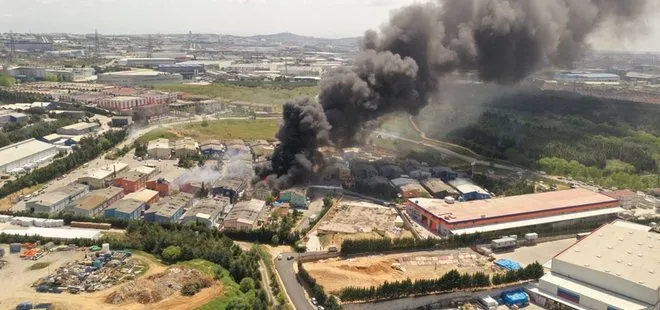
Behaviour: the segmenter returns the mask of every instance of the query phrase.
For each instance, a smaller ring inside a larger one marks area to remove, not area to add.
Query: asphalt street
[[[282,260],[275,259],[275,267],[285,286],[286,293],[290,298],[293,303],[294,308],[298,310],[313,310],[316,308],[307,300],[304,287],[298,282],[294,268],[296,261],[295,259],[291,260],[285,259],[289,256],[297,257],[298,253],[282,253]]]

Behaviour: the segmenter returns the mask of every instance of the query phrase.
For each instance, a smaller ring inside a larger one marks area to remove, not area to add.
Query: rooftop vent
[[[655,270],[649,270],[649,273],[654,274],[655,274]]]

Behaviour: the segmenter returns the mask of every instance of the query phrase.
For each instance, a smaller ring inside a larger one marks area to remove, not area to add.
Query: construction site
[[[403,219],[400,217],[396,209],[362,201],[351,200],[343,199],[338,202],[336,206],[329,210],[317,227],[317,234],[323,247],[330,245],[339,245],[344,239],[359,238],[382,238],[386,237],[393,238],[412,237],[412,233],[405,228]]]
[[[488,258],[468,248],[451,250],[425,251],[383,255],[376,255],[346,259],[342,258],[334,258],[305,263],[304,268],[329,292],[336,292],[346,286],[364,287],[375,286],[386,281],[402,280],[431,279],[439,278],[448,271],[455,269],[462,273],[484,272],[488,274],[504,271]]]

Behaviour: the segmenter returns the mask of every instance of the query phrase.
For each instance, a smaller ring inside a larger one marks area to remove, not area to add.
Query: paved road
[[[492,166],[496,168],[517,172],[518,171],[522,171],[524,170],[518,167],[500,164],[478,159],[471,156],[460,154],[449,149],[432,144],[416,140],[405,138],[394,134],[381,131],[375,131],[375,133],[381,136],[389,138],[408,142],[413,143],[434,149],[443,154],[457,158],[461,159],[468,162],[473,162],[476,164],[486,166]]]
[[[289,255],[297,257],[298,253],[282,253],[282,260],[275,259],[275,267],[284,285],[286,293],[293,303],[294,308],[297,310],[314,310],[315,308],[308,300],[306,296],[304,287],[298,282],[294,268],[295,260],[285,260]]]

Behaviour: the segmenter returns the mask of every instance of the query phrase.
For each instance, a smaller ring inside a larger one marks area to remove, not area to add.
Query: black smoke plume
[[[366,31],[362,41],[362,51],[351,67],[338,69],[327,73],[321,79],[318,103],[308,99],[287,103],[284,107],[284,122],[277,135],[281,142],[268,165],[257,168],[257,175],[268,180],[271,187],[283,189],[307,179],[323,166],[324,160],[317,147],[324,146],[344,147],[361,143],[364,125],[388,113],[399,112],[415,114],[428,103],[430,95],[438,91],[439,79],[452,72],[476,71],[483,81],[504,84],[516,83],[532,73],[547,66],[569,67],[588,49],[587,36],[606,23],[615,23],[622,26],[636,23],[639,17],[648,10],[649,0],[446,0],[404,7],[393,13],[389,22],[379,31]]]

